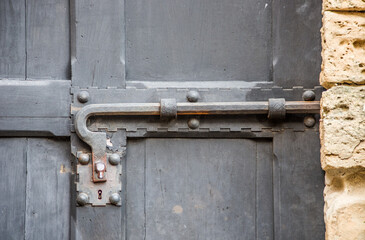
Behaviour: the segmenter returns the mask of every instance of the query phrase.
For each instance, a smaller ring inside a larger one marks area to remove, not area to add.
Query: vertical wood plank
[[[146,140],[134,140],[132,141],[128,141],[127,149],[126,172],[126,177],[127,181],[123,183],[125,191],[124,191],[126,200],[125,202],[126,210],[124,220],[124,224],[126,227],[125,240],[136,240],[145,239],[145,219],[145,171],[146,157],[145,146]]]
[[[321,7],[322,1],[296,0],[273,0],[273,7],[273,78],[275,85],[283,87],[302,86],[309,88],[319,85],[318,81],[321,65],[321,38],[320,34],[321,22]]]
[[[256,240],[274,240],[274,218],[273,195],[273,162],[272,141],[265,141],[257,140],[257,148],[256,155],[257,153],[256,165],[256,215]]]
[[[74,86],[87,87],[93,86],[95,87],[104,88],[108,86],[113,87],[125,87],[125,38],[124,9],[124,0],[72,0],[72,19],[72,48],[72,83]]]
[[[25,0],[1,0],[0,3],[0,78],[18,78],[25,79],[25,64],[26,60],[25,41]]]
[[[274,167],[274,195],[275,217],[275,239],[324,239],[323,200],[324,174],[320,165],[320,150],[319,133],[314,131],[298,132],[286,131],[274,137],[274,153],[276,157]]]
[[[1,239],[12,240],[24,239],[25,219],[25,208],[26,176],[26,138],[0,138],[0,180],[1,184],[0,205],[0,233]]]
[[[44,1],[32,0],[26,0],[26,5],[27,17],[26,21],[27,33],[26,39],[27,51],[27,78],[48,79],[70,79],[70,52],[69,7],[69,0],[48,0]]]
[[[115,240],[122,239],[121,226],[121,208],[109,205],[105,207],[89,207],[91,206],[83,207],[76,207],[76,223],[75,227],[76,233],[76,239],[81,240],[92,239]]]
[[[68,141],[32,138],[28,140],[27,159],[27,188],[26,192],[27,196],[26,209],[26,227],[25,225],[26,234],[25,239],[35,239],[39,240],[58,239],[69,239],[70,233],[70,194],[71,164],[70,145]]]
[[[148,139],[146,145],[146,228],[146,239],[254,239],[255,233],[256,204],[255,200],[256,182],[256,141],[241,139]]]

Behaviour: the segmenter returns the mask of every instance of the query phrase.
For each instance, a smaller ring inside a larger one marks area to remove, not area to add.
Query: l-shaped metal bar
[[[255,102],[221,102],[175,103],[172,100],[172,111],[175,111],[175,115],[227,115],[250,114],[268,114],[270,118],[270,112],[272,112],[272,116],[275,116],[274,110],[284,110],[284,115],[287,113],[319,113],[320,109],[320,105],[319,101],[289,101],[287,102],[283,99],[269,99],[269,101]],[[163,108],[167,108],[171,107],[167,103],[165,107],[162,100],[170,100],[168,99],[162,99],[160,103],[125,103],[103,104],[93,104],[85,106],[76,114],[75,121],[75,127],[77,135],[92,148],[93,163],[96,161],[106,161],[106,133],[102,132],[92,132],[87,127],[87,120],[90,116],[101,115],[118,115],[122,116],[133,115],[162,115]],[[99,180],[94,180],[94,182]]]

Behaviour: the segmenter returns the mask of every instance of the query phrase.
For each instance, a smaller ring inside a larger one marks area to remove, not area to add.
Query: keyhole
[[[102,190],[98,190],[98,199],[102,199]]]

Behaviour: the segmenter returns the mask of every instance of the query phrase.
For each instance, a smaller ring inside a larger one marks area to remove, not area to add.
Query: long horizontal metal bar
[[[268,114],[269,106],[268,102],[205,102],[203,103],[177,103],[177,115],[226,115],[249,114]],[[160,115],[160,103],[119,103],[115,104],[93,104],[82,108],[80,112],[88,113],[88,115]],[[285,108],[287,113],[319,113],[320,107],[319,101],[308,102],[300,101],[289,101],[285,103]]]
[[[114,104],[93,104],[83,107],[76,115],[75,128],[79,137],[93,148],[94,153],[104,153],[105,149],[105,133],[99,132],[91,132],[87,127],[86,122],[89,117],[95,115],[160,115],[161,107],[161,103],[118,103]],[[269,102],[201,102],[199,103],[177,103],[176,105],[177,115],[221,115],[244,114],[268,114],[269,110]],[[319,113],[320,109],[320,105],[319,101],[306,102],[302,101],[289,101],[285,103],[286,113]]]

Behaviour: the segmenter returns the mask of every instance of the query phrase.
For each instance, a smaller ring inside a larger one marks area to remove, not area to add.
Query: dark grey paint
[[[25,218],[26,196],[26,188],[27,140],[23,138],[10,138],[6,139],[0,139],[0,180],[1,184],[0,205],[0,211],[1,215],[0,220],[0,233],[1,239],[12,240],[24,239],[25,233]]]
[[[0,207],[1,214],[0,223],[0,229],[1,239],[7,240],[30,239],[48,240],[49,239],[68,239],[70,234],[70,187],[71,173],[70,150],[69,141],[33,138],[0,138],[0,178],[1,182]]]
[[[90,86],[104,88],[108,86],[115,87],[121,87],[125,86],[125,65],[124,54],[125,50],[124,43],[125,36],[124,29],[124,0],[108,0],[104,1],[92,0],[73,0],[71,9],[72,15],[72,44],[72,55],[71,59],[72,69],[72,82],[73,86],[90,87]]]
[[[26,26],[26,41],[27,63],[26,76],[27,78],[46,79],[71,79],[70,64],[70,56],[69,1],[51,0],[44,1],[32,0],[26,0],[27,13]]]
[[[70,106],[71,101],[69,93],[70,81],[52,80],[54,81],[28,81],[0,80],[0,136],[70,136]]]
[[[275,155],[274,166],[274,175],[275,239],[324,239],[323,207],[324,204],[323,199],[324,175],[320,165],[320,144],[318,132],[314,132],[308,131],[304,133],[290,131],[286,131],[281,134],[277,134],[274,138],[273,149]]]
[[[38,139],[32,138],[28,140],[27,153],[27,176],[26,203],[25,239],[35,239],[39,240],[58,239],[58,240],[69,239],[70,231],[70,191],[72,168],[71,170],[70,151],[70,145],[67,141],[44,139]]]
[[[126,201],[127,207],[127,239],[273,239],[272,196],[272,177],[272,151],[270,142],[240,139],[149,139],[144,142],[138,141],[129,142],[126,164],[127,184]]]
[[[238,0],[203,0],[185,1],[175,0],[171,1],[157,0],[135,0],[126,2],[126,76],[128,80],[145,80],[149,81],[166,80],[188,81],[217,80],[271,81],[271,1],[259,0],[254,1]]]
[[[311,88],[317,85],[320,66],[320,2],[304,0],[267,2],[261,1],[168,1],[126,1],[126,10],[123,0],[92,1],[80,0],[48,0],[41,3],[34,0],[2,0],[0,4],[0,80],[9,78],[13,81],[0,81],[0,136],[70,136],[70,125],[71,81],[56,81],[71,78],[73,87],[124,88],[126,74],[129,87],[140,89],[115,89],[102,93],[95,90],[89,102],[151,102],[165,96],[174,96],[182,102],[188,89],[201,88],[202,101],[227,101],[232,98],[247,101],[265,100],[269,97],[283,97],[294,100],[300,100],[303,88],[291,88],[296,85]],[[67,154],[76,150],[75,146],[88,148],[72,136],[72,148],[67,147],[68,139],[58,140],[14,138],[0,138],[1,210],[2,215],[0,227],[1,239],[72,239],[140,239],[144,236],[159,236],[153,216],[173,232],[180,223],[189,220],[189,216],[169,222],[159,214],[166,210],[153,199],[160,191],[159,179],[170,189],[205,195],[198,188],[207,179],[202,177],[213,172],[221,173],[222,179],[230,179],[224,173],[229,172],[229,164],[214,158],[222,153],[213,148],[212,164],[220,168],[213,169],[198,162],[191,162],[197,169],[182,165],[186,159],[175,153],[184,149],[205,147],[204,142],[220,143],[232,151],[227,153],[242,159],[246,154],[256,159],[256,179],[250,171],[247,178],[253,183],[248,189],[256,188],[256,210],[249,210],[247,216],[255,214],[256,218],[248,230],[254,233],[247,238],[266,239],[323,239],[323,176],[319,163],[319,142],[317,129],[307,130],[302,123],[303,116],[290,116],[285,124],[272,123],[261,117],[243,118],[202,118],[200,124],[210,131],[189,131],[185,124],[188,119],[182,117],[176,122],[170,122],[170,129],[156,119],[127,119],[128,137],[176,137],[168,140],[134,140],[128,145],[129,161],[123,162],[123,207],[89,208],[75,208],[74,174],[67,171],[72,158]],[[206,221],[220,224],[208,238],[214,238],[214,234],[237,234],[244,231],[236,224],[249,221],[243,218],[231,223],[222,222],[214,216]],[[197,179],[191,186],[169,180],[169,175],[160,178],[155,166],[169,168],[178,177],[192,169],[192,179]],[[177,236],[196,236],[198,230],[214,228],[202,226],[202,221],[188,222],[197,232],[178,231]],[[244,200],[236,198],[246,194],[240,190],[228,195],[236,204]],[[189,206],[188,201],[168,192],[163,200],[179,200]],[[224,190],[240,189],[241,183],[236,180]],[[218,212],[214,210],[201,215],[192,212],[190,220]],[[181,147],[160,148],[170,142],[181,142]],[[252,155],[253,149],[240,149],[241,145],[257,146],[256,157]],[[195,150],[188,154],[204,156],[206,152]],[[255,87],[271,88],[274,84],[291,90],[275,88],[269,90]],[[208,138],[203,140],[176,139],[181,137]],[[103,123],[96,121],[91,127],[108,124],[104,118]],[[175,155],[181,157],[179,162],[169,162]],[[253,205],[252,198],[241,205]],[[203,80],[221,80],[215,84]],[[82,107],[74,97],[74,106]],[[112,118],[110,127],[118,126]],[[269,162],[274,152],[273,167]],[[231,140],[220,140],[216,137],[231,138]],[[60,172],[63,163],[67,172]],[[180,134],[175,126],[182,126]],[[195,174],[201,168],[202,176]],[[244,137],[252,140],[232,139]],[[27,79],[44,81],[21,81]],[[301,132],[290,132],[287,128]]]
[[[14,78],[25,79],[25,64],[26,60],[25,41],[25,0],[1,0],[0,3],[0,78]]]
[[[275,85],[284,87],[295,86],[299,86],[310,87],[318,85],[321,65],[321,37],[320,30],[322,22],[322,18],[321,11],[322,1],[302,0],[277,0],[273,2],[273,80]]]

